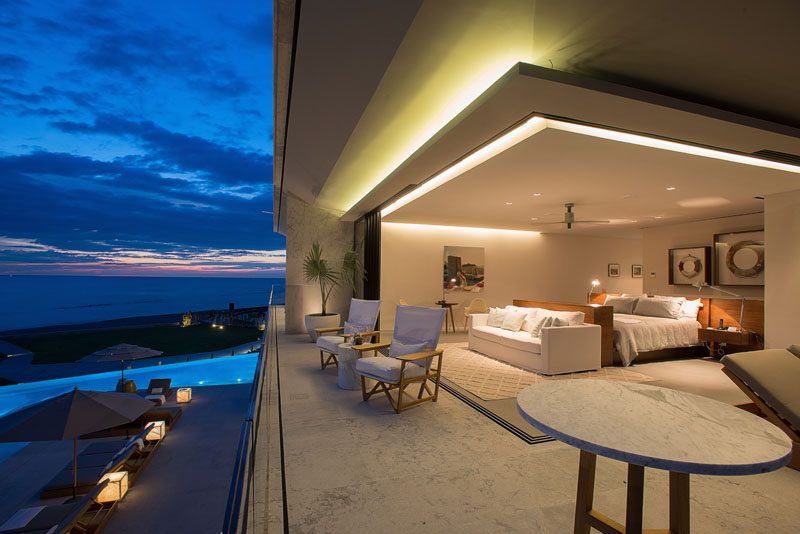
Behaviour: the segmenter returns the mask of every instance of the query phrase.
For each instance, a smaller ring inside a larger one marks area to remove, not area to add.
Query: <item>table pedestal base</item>
[[[580,450],[580,458],[574,528],[574,534],[589,534],[592,527],[605,534],[638,534],[643,533],[658,534],[689,534],[689,473],[669,472],[669,515],[670,529],[642,530],[644,477],[644,467],[628,463],[628,487],[625,526],[592,509],[595,476],[596,458],[595,454]]]

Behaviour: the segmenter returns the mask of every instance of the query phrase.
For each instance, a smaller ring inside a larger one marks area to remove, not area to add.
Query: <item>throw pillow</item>
[[[584,312],[576,311],[563,311],[543,310],[542,315],[547,315],[555,318],[559,318],[566,321],[570,325],[579,325],[584,323],[585,316]]]
[[[551,316],[540,316],[530,336],[538,338],[540,337],[542,328],[546,327],[551,326],[555,318]]]
[[[490,308],[489,313],[487,320],[487,326],[502,327],[506,312],[506,310],[502,308]]]
[[[635,315],[670,318],[677,319],[681,308],[681,302],[673,300],[650,298],[645,299],[639,299],[634,310]]]
[[[540,309],[536,308],[530,308],[522,325],[521,330],[531,333],[535,327],[537,323]]]
[[[679,314],[679,318],[688,318],[696,320],[699,312],[702,305],[701,299],[699,298],[695,300],[686,299],[682,304]]]
[[[613,306],[613,313],[629,314],[633,314],[634,308],[638,300],[638,297],[625,297],[608,295],[604,301],[604,305]]]
[[[501,328],[515,332],[520,330],[524,321],[527,316],[527,311],[506,311],[504,319]]]

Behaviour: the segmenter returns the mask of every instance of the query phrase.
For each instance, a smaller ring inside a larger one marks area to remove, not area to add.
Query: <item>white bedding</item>
[[[684,347],[698,344],[698,329],[702,326],[699,322],[691,318],[674,319],[614,313],[614,344],[624,365],[629,366],[639,352],[649,351],[677,347]]]

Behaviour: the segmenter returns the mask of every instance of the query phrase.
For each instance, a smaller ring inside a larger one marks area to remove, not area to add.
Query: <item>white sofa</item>
[[[584,324],[581,317],[580,324],[542,328],[540,337],[533,337],[531,333],[525,330],[513,331],[487,325],[488,314],[472,314],[469,320],[469,332],[468,337],[469,349],[501,361],[542,374],[551,375],[599,369],[601,365],[601,326],[592,324]]]

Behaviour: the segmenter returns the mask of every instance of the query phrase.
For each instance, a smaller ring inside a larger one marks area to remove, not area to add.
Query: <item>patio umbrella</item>
[[[25,407],[0,418],[0,442],[74,440],[73,455],[73,499],[75,495],[77,483],[77,440],[80,435],[102,430],[132,421],[153,406],[152,402],[134,394],[92,391],[79,391],[76,386],[74,390]]]
[[[97,357],[96,361],[101,362],[127,360],[134,360],[144,358],[159,356],[164,352],[145,347],[123,343],[94,352],[91,356]]]

